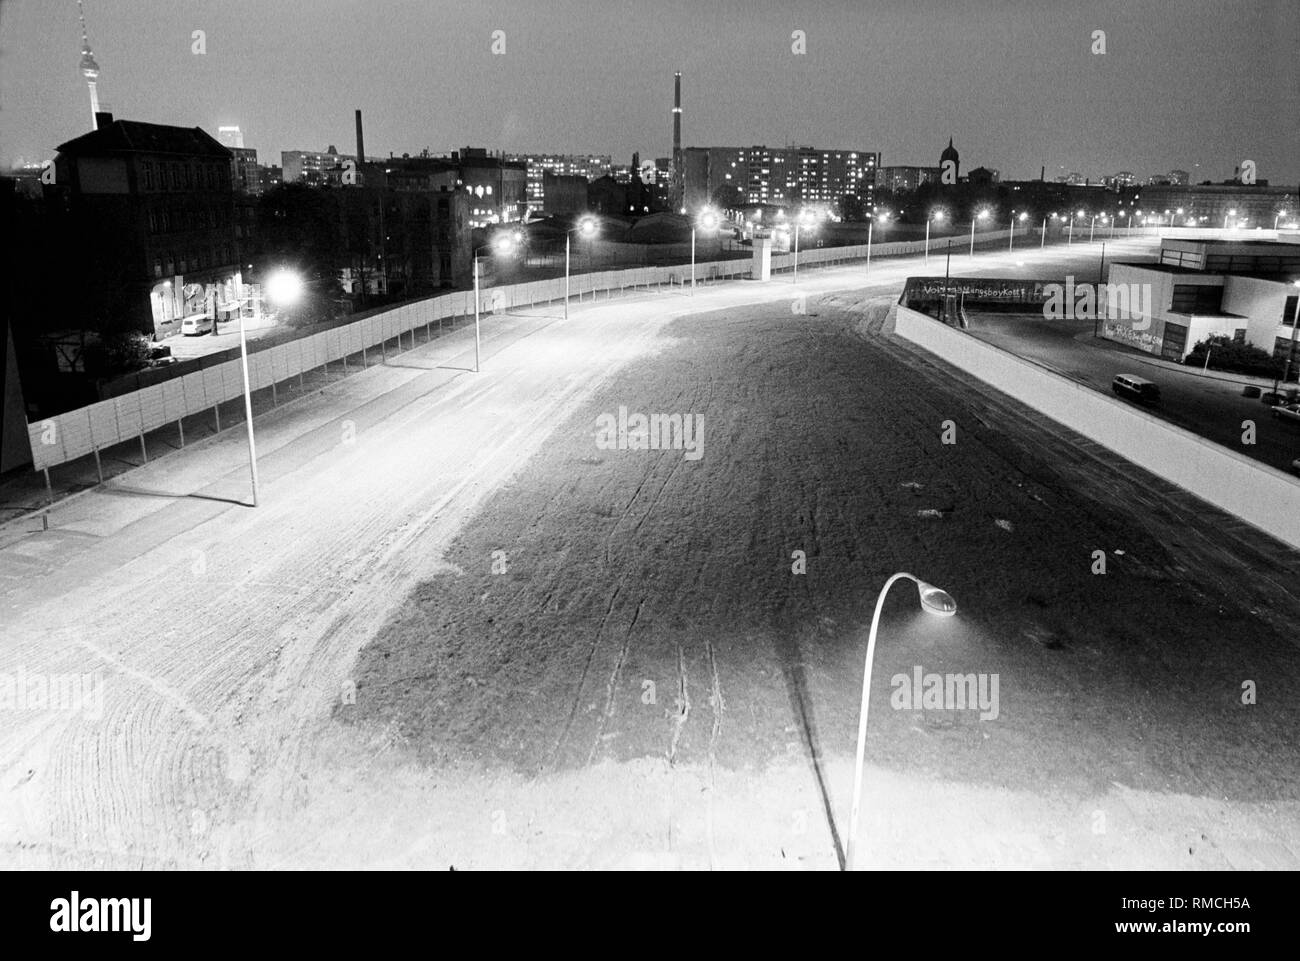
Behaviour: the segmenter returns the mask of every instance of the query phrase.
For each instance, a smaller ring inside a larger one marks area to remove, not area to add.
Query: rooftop
[[[199,127],[188,128],[126,120],[115,120],[57,147],[61,154],[84,155],[127,153],[157,153],[189,156],[200,155],[229,160],[232,152]]]

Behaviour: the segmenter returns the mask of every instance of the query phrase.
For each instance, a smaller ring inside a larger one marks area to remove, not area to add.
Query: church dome
[[[943,151],[941,155],[941,163],[951,160],[955,163],[959,162],[959,152],[954,148],[952,138],[950,137],[949,145]]]

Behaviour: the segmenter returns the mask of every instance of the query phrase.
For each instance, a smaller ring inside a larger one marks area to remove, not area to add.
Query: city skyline
[[[364,110],[373,155],[448,151],[468,143],[506,152],[537,151],[666,157],[672,152],[672,74],[683,72],[683,146],[861,144],[881,152],[883,165],[932,165],[949,135],[962,151],[963,167],[997,168],[1007,180],[1078,171],[1095,179],[1126,169],[1143,178],[1176,168],[1191,171],[1193,182],[1228,180],[1242,159],[1255,159],[1259,177],[1280,185],[1300,182],[1293,118],[1300,103],[1285,52],[1300,35],[1300,16],[1286,3],[1164,6],[1135,11],[1115,3],[1086,11],[1023,9],[1011,2],[973,14],[947,12],[937,19],[896,3],[867,15],[849,6],[804,13],[728,3],[686,15],[633,46],[620,31],[620,12],[563,2],[566,11],[585,10],[584,27],[561,34],[553,24],[576,19],[451,3],[437,18],[422,4],[391,2],[382,29],[340,30],[361,8],[345,1],[323,5],[338,14],[300,23],[291,10],[237,2],[161,12],[145,3],[90,4],[86,12],[101,70],[99,96],[116,117],[205,128],[237,124],[263,163],[275,163],[283,150],[350,148],[354,107]],[[50,158],[56,144],[87,131],[85,79],[75,70],[81,37],[77,5],[7,4],[1,22],[0,84],[9,94],[0,106],[0,160]],[[1146,93],[1117,115],[1100,115],[1092,105],[1137,89],[1178,91],[1167,98]],[[562,93],[577,76],[579,89],[601,92],[577,111]],[[265,58],[274,48],[281,96],[267,96]],[[426,78],[446,95],[421,100],[402,90]],[[1091,53],[1093,29],[1106,30],[1106,54]],[[733,37],[738,41],[691,43],[683,34],[697,31],[706,38]],[[794,30],[804,30],[806,54],[792,53]],[[504,54],[491,53],[495,30],[504,30]],[[436,38],[422,60],[410,45]],[[1153,57],[1169,43],[1186,57]],[[297,87],[282,78],[306,74],[313,81]],[[1251,84],[1241,85],[1242,62],[1251,63]],[[1039,53],[1007,58],[1008,48]],[[463,102],[480,105],[466,117]]]

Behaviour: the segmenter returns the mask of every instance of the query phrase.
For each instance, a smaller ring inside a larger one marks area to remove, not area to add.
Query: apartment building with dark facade
[[[137,330],[158,340],[178,333],[184,317],[229,315],[238,308],[244,292],[236,230],[231,151],[201,129],[114,119],[103,113],[97,130],[58,146],[55,185],[48,187],[61,219],[71,285],[78,301],[71,312],[81,328],[106,332]]]

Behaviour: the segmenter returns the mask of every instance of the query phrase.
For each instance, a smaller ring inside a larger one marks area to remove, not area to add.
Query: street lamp
[[[932,216],[927,218],[926,226],[925,249],[925,262],[928,266],[930,233],[930,227],[931,221],[942,221],[945,216],[943,210],[935,211]],[[869,229],[869,242],[868,249],[870,246],[870,226]]]
[[[1072,244],[1073,225],[1076,218],[1081,218],[1086,215],[1085,211],[1080,210],[1070,216],[1067,246]]]
[[[1040,242],[1040,249],[1045,249],[1045,243],[1046,231],[1049,217],[1045,216],[1042,225],[1042,234]],[[1057,214],[1054,212],[1049,216],[1053,220],[1057,218]]]
[[[1097,215],[1091,215],[1090,223],[1089,244],[1093,241],[1095,226],[1097,219]]]
[[[268,298],[282,306],[290,306],[300,300],[303,289],[303,282],[301,276],[295,272],[287,269],[280,269],[271,274],[266,280],[266,291]]]
[[[1225,216],[1224,221],[1224,229],[1228,229],[1229,218],[1235,217],[1237,213],[1236,209],[1230,209]]]
[[[1013,217],[1010,221],[1009,240],[1009,250],[1013,250],[1014,236],[1014,225],[1017,218]],[[1018,219],[1023,223],[1028,219],[1028,212],[1021,212]]]
[[[805,226],[811,226],[812,220],[812,216],[810,212],[806,210],[801,210],[793,225],[794,241],[794,253],[792,283],[797,283],[799,237],[802,230]]]
[[[595,234],[597,227],[595,219],[591,217],[583,217],[577,227],[567,230],[565,236],[565,282],[564,319],[568,320],[569,314],[570,284],[570,241],[573,233],[580,233],[588,238]]]
[[[474,248],[472,261],[473,265],[475,318],[475,363],[474,372],[480,372],[480,354],[481,348],[480,325],[480,287],[479,252],[493,247],[498,253],[508,251],[516,243],[514,236],[509,234],[501,234],[493,242]]]
[[[698,228],[710,232],[716,229],[718,222],[717,215],[711,210],[705,210],[692,226],[691,237],[691,294],[695,292],[696,282],[695,264],[696,258],[696,232]]]
[[[888,212],[882,212],[881,214],[872,216],[869,220],[869,226],[867,250],[866,265],[866,275],[869,279],[874,224],[878,220],[883,223],[889,221],[889,216]],[[929,223],[927,220],[927,239],[928,237]]]
[[[855,865],[856,837],[861,801],[861,794],[872,666],[879,622],[884,601],[889,589],[895,581],[905,578],[916,583],[922,609],[933,615],[947,617],[955,615],[957,606],[952,597],[942,590],[906,572],[900,572],[893,575],[887,580],[878,597],[870,631],[865,663],[857,741],[853,795],[847,838],[846,870],[852,871]]]
[[[973,259],[974,247],[975,226],[977,220],[986,220],[990,215],[989,210],[983,208],[977,215],[972,218],[971,224],[970,247],[969,255]]]
[[[245,329],[243,310],[239,309],[239,327],[241,370],[243,379],[247,437],[252,491],[252,505],[257,508],[259,497],[259,481],[257,467]],[[266,288],[267,298],[281,306],[289,306],[299,301],[303,290],[303,281],[300,274],[287,269],[279,269],[267,277]]]

